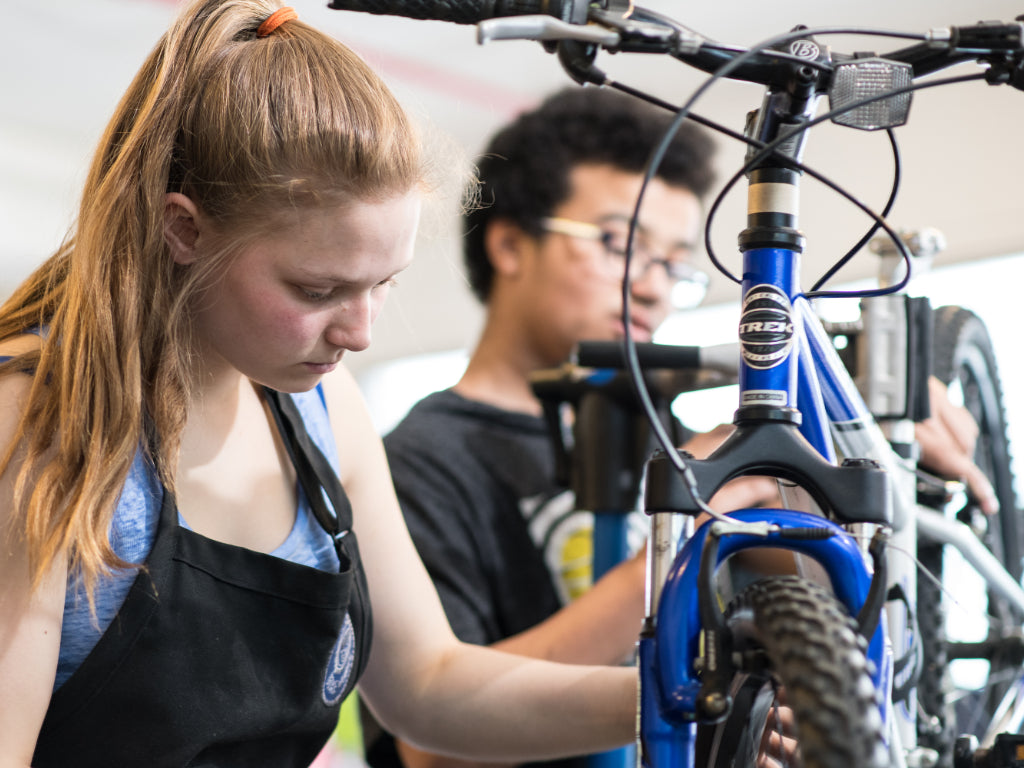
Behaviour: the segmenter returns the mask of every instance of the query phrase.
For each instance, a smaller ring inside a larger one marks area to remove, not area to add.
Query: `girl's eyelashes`
[[[308,301],[318,303],[327,301],[338,296],[338,288],[332,288],[327,289],[317,288],[312,288],[307,286],[295,285],[296,289],[303,298]],[[378,282],[373,288],[390,288],[398,285],[397,276],[392,276]]]
[[[326,301],[332,297],[335,291],[331,290],[318,290],[297,286],[298,289],[302,296],[308,300],[314,302],[321,302]]]

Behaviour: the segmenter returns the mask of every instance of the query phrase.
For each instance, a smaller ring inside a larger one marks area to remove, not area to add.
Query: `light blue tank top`
[[[58,664],[54,691],[67,681],[97,643],[120,609],[137,574],[136,568],[116,572],[98,582],[94,593],[96,616],[92,616],[84,589],[77,575],[69,575],[65,603]],[[131,467],[115,511],[110,532],[111,545],[115,553],[126,562],[141,564],[145,561],[154,542],[162,501],[162,490],[154,468],[139,450]],[[339,561],[331,539],[312,514],[307,497],[299,486],[296,520],[286,540],[270,554],[277,557],[324,570],[338,571]],[[321,389],[317,387],[314,391],[292,395],[312,440],[338,471],[338,456]],[[186,525],[179,512],[179,524]]]

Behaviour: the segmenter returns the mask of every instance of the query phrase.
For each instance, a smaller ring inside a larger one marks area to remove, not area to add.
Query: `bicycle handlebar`
[[[636,51],[668,54],[688,65],[712,73],[749,51],[744,48],[707,40],[663,14],[639,7],[627,8],[617,0],[605,0],[605,8],[592,6],[585,0],[330,0],[328,8],[466,24],[480,24],[480,40],[504,39],[563,40],[598,46],[611,51]],[[921,35],[922,43],[879,55],[878,58],[910,65],[916,77],[971,59],[991,64],[990,83],[1008,83],[1024,91],[1024,23],[987,21],[972,25],[935,29]],[[814,90],[826,92],[834,65],[856,60],[852,56],[823,54],[816,60],[804,60],[785,50],[764,50],[749,57],[727,77],[771,86],[791,82],[795,66],[810,66],[818,71]],[[840,31],[856,34],[865,31],[852,29]],[[525,23],[524,16],[533,17],[532,23]]]
[[[581,10],[574,11],[574,0],[331,0],[327,6],[332,9],[357,11],[380,15],[393,15],[422,20],[434,20],[465,24],[475,24],[489,19],[539,14],[551,16],[566,21],[583,22],[586,18],[586,4],[575,3]]]
[[[714,370],[734,375],[737,371],[738,346],[736,342],[705,346],[689,346],[671,345],[648,342],[637,342],[634,346],[642,369],[684,370],[691,369]],[[582,341],[577,345],[574,355],[576,364],[585,368],[626,369],[628,365],[621,341]]]
[[[1006,23],[990,21],[968,26],[960,26],[931,31],[926,42],[882,55],[881,57],[912,65],[915,76],[921,76],[947,67],[960,61],[977,60],[997,64],[996,60],[1007,56],[1020,55],[1024,50],[1024,24],[1017,22]]]

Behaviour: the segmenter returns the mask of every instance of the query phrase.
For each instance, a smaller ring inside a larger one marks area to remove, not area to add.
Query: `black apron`
[[[369,653],[371,626],[369,601],[348,502],[335,472],[308,436],[296,406],[289,396],[265,389],[264,393],[315,515],[334,540],[341,564],[340,573],[331,573],[206,538],[180,526],[174,497],[165,490],[155,542],[120,611],[87,658],[52,698],[39,737],[32,765],[36,768],[129,768],[263,766],[306,768],[316,757],[335,727],[342,699],[354,686]],[[328,496],[338,518],[325,505],[322,492]]]

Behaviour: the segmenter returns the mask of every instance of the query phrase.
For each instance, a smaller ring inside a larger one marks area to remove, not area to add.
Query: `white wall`
[[[0,70],[7,75],[0,107],[0,297],[53,250],[72,221],[88,158],[121,92],[178,7],[176,0],[37,0],[4,5],[6,36],[0,51]],[[901,226],[938,225],[950,239],[945,261],[988,257],[1024,249],[1019,226],[1018,179],[1024,176],[1024,154],[1019,149],[1019,126],[1024,123],[1024,93],[974,83],[917,95],[908,126],[899,129],[906,164],[905,185],[892,221]],[[553,56],[534,43],[507,42],[478,46],[472,27],[332,11],[323,0],[291,0],[301,17],[351,45],[376,67],[410,110],[432,124],[472,158],[490,132],[516,112],[569,81]],[[981,18],[1010,20],[1021,11],[1018,0],[899,0],[782,0],[772,3],[750,0],[714,3],[649,0],[641,4],[675,16],[710,38],[747,46],[799,24],[840,24],[923,31],[945,24],[971,23]],[[395,357],[461,348],[473,341],[481,315],[465,286],[450,209],[438,211],[439,224],[423,237],[417,262],[404,277],[379,322],[373,346],[350,361],[356,369]],[[810,145],[806,159],[876,206],[884,201],[891,165],[883,136],[824,126]],[[864,217],[808,181],[802,219],[815,257],[806,260],[810,271],[851,243],[865,226]],[[619,55],[602,55],[597,62],[612,76],[679,104],[703,80],[700,75],[665,57]],[[710,91],[697,110],[738,130],[747,110],[759,104],[758,87],[725,82]],[[728,259],[735,259],[735,233],[742,225],[742,191],[730,197],[713,232],[717,249]],[[899,47],[900,41],[864,42],[838,36],[828,41],[839,50]],[[723,178],[735,170],[743,148],[723,144],[719,159]],[[857,265],[843,279],[857,277]]]

